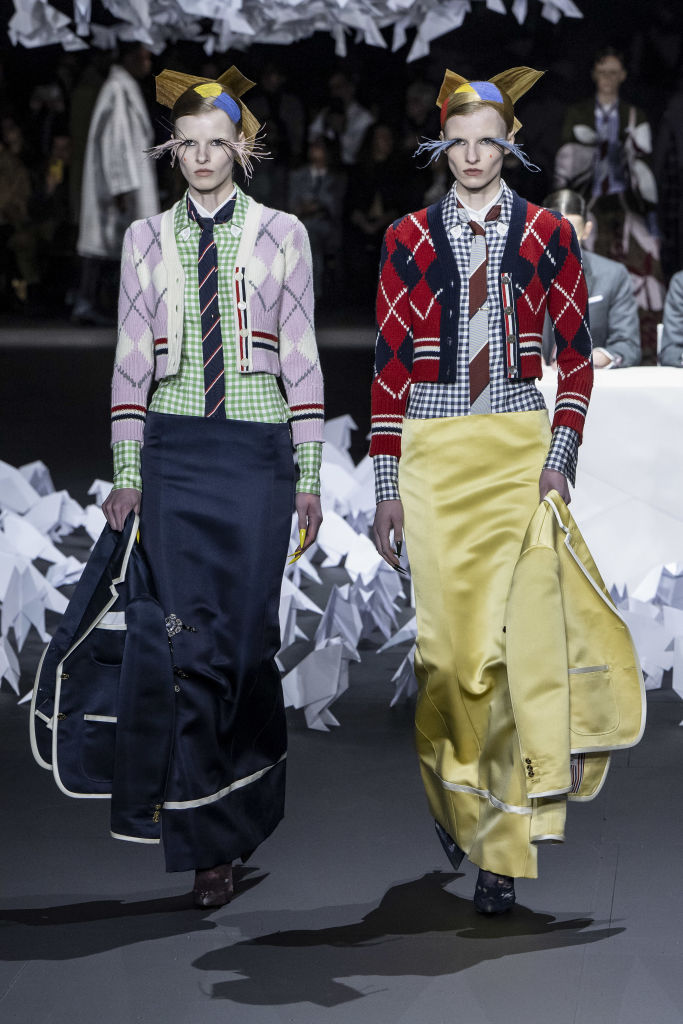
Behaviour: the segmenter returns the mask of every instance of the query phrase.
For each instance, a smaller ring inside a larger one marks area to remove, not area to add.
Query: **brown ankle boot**
[[[195,881],[193,890],[194,906],[202,908],[223,906],[229,902],[233,895],[232,864],[223,864],[210,869],[196,870],[195,875]]]

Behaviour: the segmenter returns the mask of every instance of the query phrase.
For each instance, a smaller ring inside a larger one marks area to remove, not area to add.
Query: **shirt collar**
[[[454,183],[450,191],[450,196],[451,200],[456,207],[460,203],[467,220],[474,220],[483,224],[487,214],[494,205],[500,204],[501,208],[500,220],[505,222],[509,221],[511,213],[512,195],[511,191],[503,179],[501,179],[499,192],[486,206],[479,210],[473,210],[464,203],[457,192],[457,183]]]
[[[196,199],[190,197],[193,204],[199,215],[204,218],[214,219],[217,213],[229,202],[237,196],[237,186],[234,186],[233,190],[229,196],[212,212],[207,211]]]

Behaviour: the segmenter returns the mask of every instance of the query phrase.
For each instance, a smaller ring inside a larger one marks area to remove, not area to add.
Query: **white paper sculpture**
[[[484,3],[489,10],[506,15],[504,0],[268,0],[147,0],[74,0],[73,19],[63,14],[45,0],[14,0],[14,13],[7,28],[12,44],[33,47],[60,44],[67,50],[81,49],[87,45],[83,38],[90,32],[92,45],[107,48],[115,46],[118,39],[143,41],[153,52],[160,53],[168,43],[184,40],[201,41],[207,54],[222,53],[231,48],[245,49],[255,41],[276,44],[288,44],[322,30],[334,37],[337,56],[346,56],[348,36],[372,46],[386,48],[389,43],[384,31],[393,28],[392,50],[397,51],[408,43],[408,30],[417,29],[406,58],[410,62],[426,55],[433,40],[460,27],[475,3]],[[548,20],[556,23],[562,16],[583,17],[573,0],[530,0],[542,4],[541,13]],[[529,0],[515,0],[512,11],[520,24],[526,19]],[[104,9],[117,20],[115,25],[106,27],[97,23],[98,10]],[[210,30],[206,31],[206,20],[210,21]]]

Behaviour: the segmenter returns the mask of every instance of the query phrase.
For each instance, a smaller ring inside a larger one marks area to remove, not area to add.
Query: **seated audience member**
[[[308,147],[308,164],[290,173],[289,186],[288,210],[296,215],[306,227],[311,244],[313,263],[314,293],[316,300],[322,299],[325,263],[326,257],[340,254],[342,241],[342,211],[346,177],[336,168],[333,154],[334,144],[322,136],[310,140]]]
[[[374,301],[376,272],[379,261],[384,233],[388,227],[408,205],[406,197],[412,169],[409,157],[401,155],[397,150],[395,134],[390,126],[384,123],[376,123],[369,128],[359,153],[358,164],[350,171],[346,202],[345,258],[348,286],[356,301],[362,305]]]
[[[640,330],[638,312],[629,274],[624,265],[590,251],[584,247],[594,224],[586,219],[586,202],[580,194],[567,189],[561,189],[546,197],[542,205],[563,215],[572,223],[582,248],[583,267],[589,294],[589,317],[593,348],[593,359],[595,368],[614,368],[638,365],[641,360]],[[544,327],[543,350],[546,362],[554,361],[554,342],[550,324],[547,319]]]
[[[670,366],[683,366],[683,271],[679,271],[672,276],[665,300],[663,314],[663,325],[660,352],[660,364]]]
[[[355,164],[367,130],[376,118],[356,100],[356,80],[347,70],[337,70],[331,76],[328,83],[330,103],[318,113],[309,127],[309,138],[324,135],[329,138],[331,131],[335,132],[339,142],[342,163],[347,166]]]

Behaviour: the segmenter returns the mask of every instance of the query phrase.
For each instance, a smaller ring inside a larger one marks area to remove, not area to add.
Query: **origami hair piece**
[[[514,113],[514,103],[527,92],[544,73],[527,67],[517,67],[501,73],[486,81],[470,81],[450,70],[446,71],[436,103],[441,112],[440,119],[442,130],[448,118],[459,113],[474,103],[492,107],[501,115],[509,132],[516,134],[522,126]],[[427,166],[449,148],[455,140],[442,139],[436,140],[424,139],[415,152],[416,157],[428,152]],[[518,158],[527,169],[534,171],[541,170],[530,159],[520,146],[503,138],[493,138],[492,141]]]
[[[441,112],[440,120],[442,129],[448,117],[458,113],[459,109],[474,102],[491,106],[501,114],[509,132],[517,133],[521,129],[521,124],[514,114],[514,105],[545,73],[525,66],[513,68],[494,76],[489,81],[470,81],[450,70],[446,71],[436,103]]]
[[[195,93],[209,104],[223,110],[235,125],[241,122],[244,139],[234,141],[226,140],[225,147],[230,150],[241,165],[248,181],[253,176],[253,160],[260,160],[270,156],[263,145],[259,122],[244,103],[240,97],[256,84],[247,78],[233,65],[215,81],[166,69],[156,77],[156,98],[160,104],[173,110],[178,100],[189,92]],[[183,139],[175,136],[146,152],[156,160],[168,152],[174,165],[179,149],[185,144]]]

